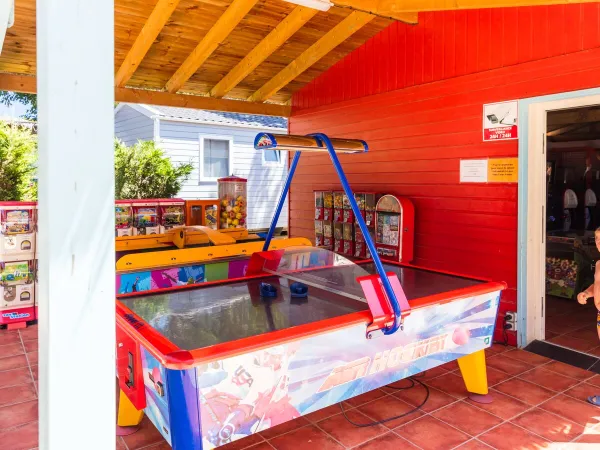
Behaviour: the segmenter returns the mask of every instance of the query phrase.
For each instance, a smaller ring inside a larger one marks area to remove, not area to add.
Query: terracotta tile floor
[[[600,376],[520,350],[496,345],[487,351],[489,365],[491,392],[494,402],[489,405],[476,404],[467,399],[454,363],[429,371],[422,379],[430,388],[430,398],[422,410],[405,418],[369,428],[358,428],[345,421],[338,406],[329,407],[304,417],[222,447],[226,450],[390,450],[405,449],[444,450],[507,449],[532,450],[547,449],[583,450],[600,448],[600,409],[584,402],[587,396],[600,393]],[[36,326],[21,330],[8,332],[0,329],[0,450],[29,450],[37,447],[37,368],[35,364],[37,349],[37,330]],[[422,400],[425,393],[422,387],[399,391],[387,387],[345,402],[345,408],[351,420],[364,423],[407,412]],[[150,422],[144,418],[140,430],[131,436],[116,438],[117,450],[169,450],[168,446]]]
[[[546,339],[550,342],[581,352],[588,353],[596,356],[600,356],[600,341],[598,337],[596,323],[597,311],[594,305],[593,300],[589,300],[587,305],[583,306],[576,301],[552,296],[547,296],[546,301]]]

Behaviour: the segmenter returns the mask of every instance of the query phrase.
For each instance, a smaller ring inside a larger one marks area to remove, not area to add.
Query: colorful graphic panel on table
[[[117,274],[116,282],[117,284],[117,294],[122,294],[136,292],[140,292],[170,288],[177,286],[191,286],[201,284],[208,281],[220,281],[235,278],[239,278],[245,276],[248,265],[248,259],[242,260],[235,260],[228,262],[208,264],[191,265],[146,271],[125,273]]]
[[[500,292],[483,295],[417,309],[405,320],[405,329],[392,335],[370,340],[365,339],[365,325],[358,325],[302,340],[214,362],[197,368],[199,401],[202,421],[203,449],[211,449],[377,388],[432,368],[491,346]]]
[[[146,404],[145,413],[164,437],[169,444],[171,444],[171,439],[170,420],[168,404],[168,394],[165,368],[146,350],[142,348],[142,363],[143,375],[146,398]]]

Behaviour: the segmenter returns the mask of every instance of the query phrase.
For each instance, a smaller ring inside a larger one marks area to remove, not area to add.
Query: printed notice
[[[488,180],[488,162],[487,158],[482,160],[460,160],[460,183],[486,183]]]
[[[488,141],[518,139],[518,101],[509,101],[500,103],[488,104],[484,105],[483,118],[483,140]]]
[[[493,183],[514,183],[518,182],[518,158],[498,158],[494,159],[490,159],[488,165],[488,182]]]

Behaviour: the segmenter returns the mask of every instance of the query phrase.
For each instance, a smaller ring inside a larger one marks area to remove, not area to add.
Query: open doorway
[[[546,152],[545,267],[545,337],[546,342],[584,354],[600,356],[600,344],[596,328],[597,311],[591,298],[584,307],[576,301],[577,294],[591,285],[594,279],[594,267],[600,256],[595,244],[594,231],[600,224],[600,106],[585,107],[547,112],[546,125]]]

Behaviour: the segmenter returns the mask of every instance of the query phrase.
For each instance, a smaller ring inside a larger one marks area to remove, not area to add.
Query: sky
[[[14,103],[9,107],[3,104],[0,104],[0,117],[8,117],[6,116],[18,118],[22,116],[27,111],[27,107],[20,103]]]

